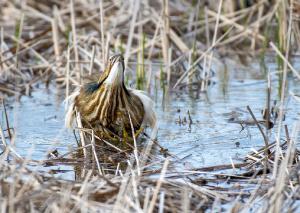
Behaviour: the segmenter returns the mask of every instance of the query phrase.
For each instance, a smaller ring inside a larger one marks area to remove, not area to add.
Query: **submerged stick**
[[[257,126],[263,137],[265,143],[265,147],[268,147],[269,146],[268,141],[268,140],[262,129],[253,113],[250,107],[248,106],[247,105],[247,109],[255,122]],[[266,157],[267,157],[270,151],[269,150],[268,148],[266,151]]]
[[[11,140],[12,139],[12,135],[10,131],[10,127],[9,123],[8,118],[6,107],[4,101],[4,99],[2,99],[2,102],[4,110],[6,123],[7,130],[9,135],[9,139]]]

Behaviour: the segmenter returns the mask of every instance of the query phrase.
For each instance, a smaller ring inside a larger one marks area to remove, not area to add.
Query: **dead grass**
[[[222,63],[222,56],[225,50],[227,57],[243,59],[244,55],[253,57],[265,51],[265,44],[270,44],[270,52],[274,50],[282,64],[281,99],[278,123],[278,128],[270,133],[277,136],[276,141],[269,141],[268,132],[264,133],[258,121],[252,113],[254,122],[261,131],[265,147],[248,154],[242,164],[219,165],[205,168],[197,168],[187,171],[178,168],[178,158],[160,147],[160,151],[167,156],[164,160],[157,157],[159,143],[150,140],[139,147],[134,143],[134,154],[130,151],[98,138],[89,130],[79,129],[82,146],[71,152],[53,159],[36,161],[24,159],[14,150],[12,134],[2,126],[0,130],[3,152],[0,156],[0,208],[2,212],[33,212],[37,211],[50,212],[73,211],[102,212],[198,212],[211,211],[246,212],[251,208],[261,212],[290,212],[298,208],[299,190],[299,153],[295,146],[299,131],[299,125],[294,125],[291,136],[282,123],[286,91],[287,75],[289,71],[300,80],[299,73],[293,66],[289,58],[299,49],[299,3],[295,1],[263,0],[246,6],[246,1],[221,0],[209,1],[208,5],[200,1],[172,1],[168,0],[156,1],[95,1],[63,0],[37,1],[33,0],[21,1],[3,0],[0,4],[0,87],[3,100],[12,95],[19,98],[23,95],[30,95],[34,84],[41,82],[48,84],[55,82],[58,88],[66,88],[66,97],[77,86],[83,83],[85,79],[103,69],[107,58],[111,53],[120,52],[124,54],[128,72],[134,74],[136,62],[143,64],[142,73],[155,63],[162,63],[162,74],[152,68],[150,75],[146,74],[145,87],[151,90],[151,82],[155,77],[167,82],[167,91],[188,85],[201,85],[201,91],[207,91],[212,76],[211,63]],[[55,178],[49,174],[33,171],[29,166],[36,165],[58,164],[67,163],[76,165],[77,180],[68,181]],[[265,121],[268,127],[270,108],[270,100],[268,97]],[[11,129],[6,115],[6,127]],[[95,138],[102,143],[95,144]]]

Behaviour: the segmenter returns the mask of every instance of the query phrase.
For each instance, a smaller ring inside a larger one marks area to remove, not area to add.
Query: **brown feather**
[[[93,82],[86,85],[80,90],[79,95],[75,98],[74,105],[81,115],[83,122],[83,127],[88,128],[93,128],[97,132],[101,132],[107,130],[121,137],[122,132],[126,131],[128,135],[132,135],[131,125],[128,113],[129,112],[135,132],[141,128],[145,113],[143,104],[139,97],[126,89],[123,81],[122,84],[115,84],[109,85],[105,83],[105,80],[108,76],[113,64],[121,58],[115,57],[107,66],[107,67],[97,82]]]

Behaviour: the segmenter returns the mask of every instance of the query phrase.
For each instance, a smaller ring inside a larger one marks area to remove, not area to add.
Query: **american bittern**
[[[153,107],[153,102],[143,91],[126,88],[124,81],[124,60],[122,54],[111,56],[104,71],[100,76],[98,82],[92,82],[87,84],[78,91],[71,95],[69,99],[71,103],[66,116],[66,126],[70,128],[72,125],[76,111],[80,113],[82,124],[84,128],[92,128],[98,136],[103,137],[109,136],[109,138],[123,137],[125,134],[133,137],[132,132],[136,135],[149,125],[152,129],[151,137],[154,139],[156,135],[156,116]]]

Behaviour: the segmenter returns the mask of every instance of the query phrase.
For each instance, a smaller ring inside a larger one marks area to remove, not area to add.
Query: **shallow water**
[[[221,164],[228,164],[232,162],[237,162],[253,149],[257,149],[263,146],[263,139],[256,126],[248,126],[243,130],[240,124],[228,122],[234,113],[240,119],[246,120],[252,118],[245,107],[249,104],[257,119],[262,119],[261,110],[265,107],[267,82],[265,76],[261,74],[258,65],[254,64],[245,70],[234,67],[228,71],[221,67],[216,68],[215,84],[211,85],[207,94],[201,93],[197,98],[186,90],[182,91],[172,92],[163,100],[161,92],[157,97],[153,96],[156,101],[156,109],[159,120],[158,140],[161,145],[180,158],[186,168],[196,168]],[[16,135],[14,142],[17,151],[20,155],[36,160],[46,159],[49,151],[57,149],[60,154],[64,154],[72,148],[77,146],[72,131],[64,129],[64,117],[63,94],[53,86],[46,90],[42,84],[39,88],[35,88],[32,97],[22,97],[21,101],[13,104],[9,107],[10,125],[14,127]],[[290,132],[294,123],[299,120],[300,103],[292,98],[288,98],[286,106],[286,118],[283,124],[288,124]],[[60,177],[73,180],[74,176],[73,166],[61,166],[47,167],[39,166],[35,169],[47,171],[52,169],[65,170],[67,172],[56,174]],[[271,100],[278,100],[278,79],[273,73],[272,78],[272,93]],[[289,78],[289,85],[288,90],[300,95],[300,83]],[[269,62],[268,66],[271,71],[275,68],[275,63]],[[178,121],[186,118],[186,122],[180,123]],[[188,111],[191,117],[192,122],[190,122]],[[2,118],[2,125],[5,126],[4,122]],[[277,130],[275,126],[272,131]]]

